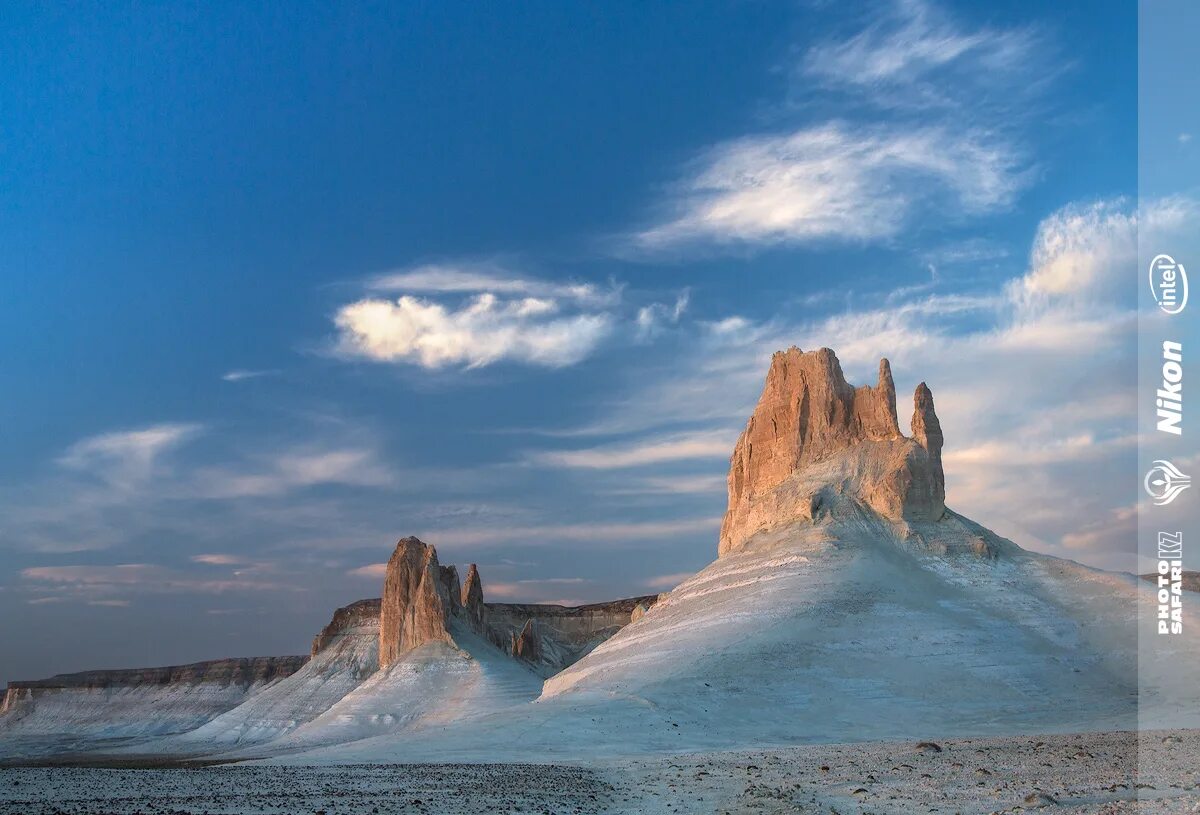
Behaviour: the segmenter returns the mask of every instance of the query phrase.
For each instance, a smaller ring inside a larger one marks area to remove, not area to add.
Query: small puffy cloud
[[[670,207],[675,213],[663,223],[642,232],[636,240],[643,249],[651,250],[692,243],[739,244],[781,244],[828,240],[871,241],[887,239],[899,234],[917,214],[927,211],[981,213],[1006,207],[1027,179],[1020,160],[1011,147],[984,131],[954,130],[937,126],[895,127],[858,127],[836,122],[782,134],[743,138],[714,148],[702,161],[696,174],[681,187]]]
[[[339,349],[346,355],[382,362],[404,362],[432,369],[458,365],[474,369],[506,360],[548,367],[561,367],[577,363],[591,354],[612,330],[613,316],[603,312],[563,314],[555,300],[531,297],[507,300],[490,293],[479,294],[457,309],[441,303],[408,295],[393,301],[369,298],[339,308],[335,321],[340,332]]]

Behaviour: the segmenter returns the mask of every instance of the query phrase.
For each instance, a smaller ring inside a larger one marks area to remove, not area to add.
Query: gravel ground
[[[1200,813],[1200,731],[1164,731],[1141,734],[1117,733],[835,745],[635,758],[589,766],[512,764],[362,765],[319,767],[234,766],[182,769],[23,768],[0,770],[0,813],[76,813],[211,813],[548,813],[868,813],[1004,813],[1036,810],[1047,813]]]

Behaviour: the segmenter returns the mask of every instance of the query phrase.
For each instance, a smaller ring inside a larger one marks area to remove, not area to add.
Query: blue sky
[[[506,8],[457,3],[6,7],[1,77],[0,435],[0,591],[2,679],[64,670],[303,650],[335,606],[379,593],[382,564],[397,537],[416,533],[437,546],[443,562],[479,562],[488,599],[583,602],[661,590],[714,558],[729,450],[756,397],[770,352],[789,345],[834,347],[852,381],[868,381],[880,355],[892,358],[903,414],[916,382],[930,383],[947,433],[948,505],[1028,547],[1111,568],[1129,568],[1135,417],[1131,337],[1136,280],[1120,271],[1133,251],[1137,189],[1136,9],[1129,3],[930,4],[905,0],[863,5],[736,2],[689,7],[532,3]],[[1154,228],[1174,229],[1193,212],[1191,199],[1167,196],[1152,202]],[[1185,127],[1163,149],[1195,150]]]

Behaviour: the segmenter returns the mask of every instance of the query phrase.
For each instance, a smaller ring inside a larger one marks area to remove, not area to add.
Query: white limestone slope
[[[287,763],[313,764],[385,761],[583,760],[651,752],[808,743],[1123,729],[1137,727],[1137,608],[1153,599],[1148,585],[1129,575],[1107,573],[1067,561],[1033,554],[950,512],[936,524],[895,524],[847,502],[825,523],[801,523],[776,531],[747,551],[723,557],[675,589],[664,601],[572,666],[548,680],[538,701],[434,728],[419,727],[398,737],[378,737],[276,759]],[[1193,676],[1200,665],[1196,637],[1178,645],[1189,664],[1174,666]],[[1192,704],[1190,720],[1164,708],[1157,718],[1172,726],[1200,726]],[[1142,670],[1143,696],[1170,677]]]
[[[340,633],[298,671],[240,705],[187,732],[160,742],[130,746],[129,752],[175,754],[205,754],[265,743],[280,738],[322,715],[376,672],[378,664],[378,625],[366,624],[351,627]]]
[[[377,737],[406,741],[417,734],[451,724],[460,726],[484,716],[529,705],[536,698],[542,687],[541,676],[465,628],[453,625],[454,644],[428,643],[404,654],[396,662],[376,672],[318,716],[265,745],[220,755],[227,758],[251,758],[264,755],[277,756]]]

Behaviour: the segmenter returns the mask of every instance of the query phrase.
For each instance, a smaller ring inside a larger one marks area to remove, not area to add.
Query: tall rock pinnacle
[[[914,396],[914,411],[911,423],[912,438],[927,451],[932,469],[934,499],[944,503],[945,492],[944,477],[941,459],[941,452],[944,440],[940,423],[934,409],[934,403],[932,393],[925,383],[921,382],[917,387]]]
[[[737,551],[756,533],[802,518],[812,519],[823,477],[840,494],[848,492],[886,518],[912,520],[937,520],[945,509],[940,457],[942,437],[930,392],[923,384],[917,391],[912,425],[915,440],[902,436],[897,419],[895,389],[888,359],[880,360],[877,385],[856,387],[847,383],[835,353],[826,348],[806,353],[795,347],[773,354],[762,395],[735,447],[728,477],[729,506],[722,525],[719,553]],[[816,465],[838,459],[817,474]],[[806,472],[811,476],[800,485],[797,474]]]
[[[468,619],[476,630],[482,630],[484,615],[484,599],[481,580],[476,564],[472,563],[469,567],[466,578],[461,591],[461,605]]]
[[[449,595],[450,586],[457,588],[457,575],[439,565],[435,548],[414,537],[408,537],[399,541],[387,565],[380,615],[379,663],[381,668],[388,666],[405,653],[423,644],[437,641],[452,642],[446,623],[454,604]]]

